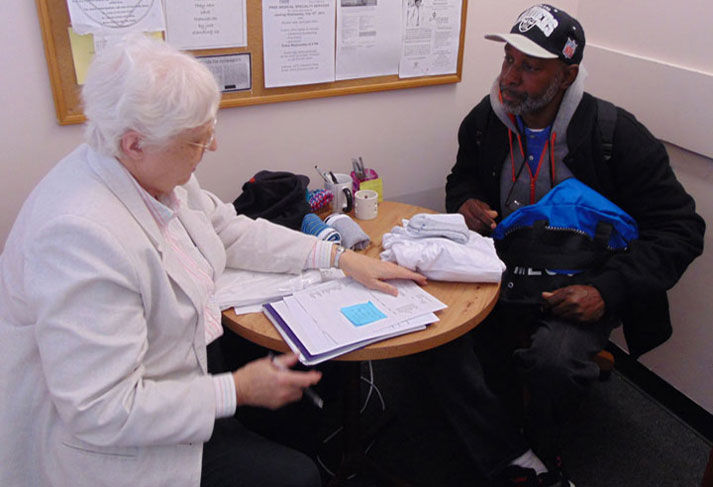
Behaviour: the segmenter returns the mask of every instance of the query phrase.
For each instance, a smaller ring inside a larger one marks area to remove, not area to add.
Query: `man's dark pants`
[[[536,308],[514,308],[498,305],[491,315],[472,332],[441,347],[400,359],[403,379],[413,382],[413,387],[421,388],[436,400],[445,420],[471,460],[483,475],[493,479],[513,460],[531,448],[546,461],[558,453],[560,432],[569,419],[575,414],[590,385],[598,378],[599,370],[591,358],[607,344],[612,329],[618,324],[618,320],[607,318],[595,323],[581,324],[559,319]],[[524,416],[517,414],[522,411],[523,385],[528,397]],[[526,438],[520,433],[523,426]]]

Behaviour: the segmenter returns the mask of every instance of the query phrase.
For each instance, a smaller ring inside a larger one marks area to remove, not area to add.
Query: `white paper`
[[[349,277],[320,284],[297,292],[292,296],[285,299],[291,314],[303,327],[300,331],[305,338],[303,342],[312,354],[322,353],[336,346],[342,346],[391,333],[409,321],[445,308],[444,304],[429,294],[412,281],[391,281],[400,292],[396,297],[377,291],[370,290]],[[368,302],[373,303],[386,317],[374,322],[360,326],[354,326],[341,311],[344,307],[362,304]]]
[[[292,330],[311,354],[315,355],[325,353],[335,349],[354,344],[359,344],[366,340],[383,339],[410,331],[438,321],[436,314],[428,313],[404,320],[394,319],[386,320],[378,324],[355,327],[342,315],[328,322],[320,321],[313,316],[293,297],[285,297],[284,301],[290,314],[294,320],[290,325]]]
[[[67,0],[67,4],[72,27],[76,33],[81,35],[90,34],[99,34],[105,36],[115,36],[124,35],[133,32],[152,32],[165,30],[164,19],[161,0]]]
[[[214,297],[221,310],[233,307],[242,307],[252,305],[260,305],[289,295],[294,292],[325,281],[343,278],[344,274],[340,269],[332,268],[319,270],[313,269],[304,271],[298,275],[282,273],[257,272],[230,268],[226,268],[217,281],[215,287]]]
[[[403,0],[403,38],[401,58],[399,66],[399,76],[403,78],[456,73],[460,38],[462,4],[462,0]]]
[[[278,332],[293,352],[298,353],[300,362],[306,365],[314,365],[364,347],[370,344],[389,338],[425,329],[427,324],[432,323],[439,319],[433,314],[423,316],[424,325],[415,325],[410,322],[405,322],[394,327],[393,333],[375,338],[368,339],[347,345],[337,347],[326,352],[315,355],[310,354],[306,355],[284,329],[281,324],[277,322],[270,312],[264,309],[264,314],[273,324]],[[272,303],[273,308],[277,311],[286,323],[294,324],[296,320],[291,315],[289,309],[284,301]]]
[[[264,79],[266,88],[282,86],[300,85],[335,81],[334,55],[335,51],[335,0],[262,0],[263,28]]]
[[[247,47],[246,8],[246,0],[166,0],[166,12],[167,42],[179,49],[187,50],[228,47]]]
[[[401,49],[401,6],[397,0],[338,0],[337,11],[337,31],[336,80],[397,74]]]
[[[199,56],[198,60],[208,67],[215,77],[222,92],[228,92],[244,90],[248,90],[252,88],[251,63],[251,57],[250,53],[238,53],[234,54],[211,56]]]

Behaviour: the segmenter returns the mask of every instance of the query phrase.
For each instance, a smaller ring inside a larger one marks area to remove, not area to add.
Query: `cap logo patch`
[[[519,23],[519,31],[523,33],[529,31],[532,27],[537,26],[543,33],[548,38],[556,28],[558,24],[558,22],[550,12],[539,6],[534,6],[522,13],[517,22]]]
[[[575,40],[569,37],[564,47],[562,52],[565,57],[565,58],[570,59],[573,57],[576,52],[578,46]]]

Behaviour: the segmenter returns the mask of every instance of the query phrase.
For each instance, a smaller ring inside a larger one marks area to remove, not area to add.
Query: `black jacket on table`
[[[666,341],[672,333],[666,291],[676,283],[691,261],[702,252],[705,223],[695,211],[695,203],[674,176],[665,148],[633,115],[618,107],[611,158],[605,163],[597,117],[597,99],[585,92],[567,128],[568,155],[562,160],[575,177],[617,204],[635,219],[639,227],[639,239],[631,243],[628,251],[610,258],[603,267],[589,272],[586,281],[598,289],[605,302],[607,310],[621,317],[628,346],[633,356],[638,356]],[[459,147],[456,163],[447,179],[446,190],[446,210],[455,213],[467,199],[474,198],[485,202],[501,215],[500,178],[503,162],[509,153],[508,130],[492,110],[490,96],[486,96],[465,118],[459,129]]]

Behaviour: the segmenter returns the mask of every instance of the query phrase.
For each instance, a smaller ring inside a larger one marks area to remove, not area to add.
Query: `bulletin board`
[[[467,0],[462,0],[460,35],[456,73],[401,79],[396,75],[362,78],[315,84],[274,88],[265,88],[263,77],[262,18],[262,0],[247,0],[246,24],[247,28],[247,47],[191,51],[196,57],[249,52],[251,57],[252,90],[223,93],[221,103],[222,108],[362,93],[461,82],[467,7]],[[80,106],[80,86],[77,82],[72,55],[68,29],[70,22],[66,0],[36,0],[58,123],[62,125],[82,123],[85,119]]]

